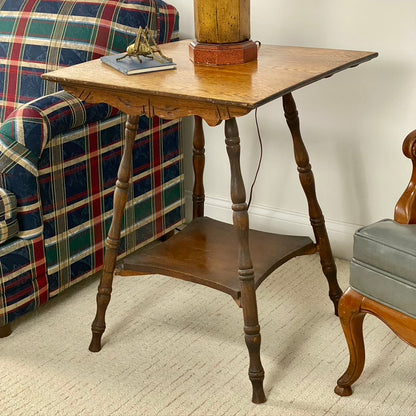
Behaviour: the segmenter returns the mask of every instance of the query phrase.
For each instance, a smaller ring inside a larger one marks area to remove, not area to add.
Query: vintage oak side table
[[[126,140],[114,194],[114,216],[106,243],[105,264],[97,296],[97,313],[92,326],[93,336],[89,350],[98,352],[101,348],[101,338],[105,328],[105,312],[110,300],[122,219],[129,185],[131,165],[131,152],[140,115],[157,116],[168,119],[182,118],[191,115],[195,117],[194,148],[194,220],[186,228],[160,244],[145,248],[125,260],[125,269],[145,273],[160,273],[206,285],[231,295],[243,309],[245,339],[249,353],[249,375],[253,389],[252,402],[259,403],[266,401],[263,389],[264,372],[260,359],[260,329],[257,310],[256,289],[271,272],[292,257],[319,251],[323,272],[328,280],[330,297],[337,313],[337,305],[342,292],[336,280],[336,269],[321,210],[316,198],[314,180],[308,155],[300,133],[298,112],[291,92],[376,57],[378,53],[366,52],[262,45],[256,61],[238,65],[216,66],[194,65],[189,59],[189,40],[160,46],[162,51],[177,63],[177,69],[131,76],[125,76],[95,60],[45,74],[43,78],[57,82],[67,91],[88,102],[105,102],[127,113]],[[245,188],[240,169],[240,141],[236,118],[247,114],[254,109],[279,97],[283,98],[284,113],[293,139],[294,151],[301,183],[307,198],[310,218],[316,242],[307,237],[284,236],[250,230]],[[204,139],[202,120],[213,126],[225,121],[225,142],[231,169],[231,195],[233,214],[233,226],[204,217],[204,191],[202,179],[204,166]]]

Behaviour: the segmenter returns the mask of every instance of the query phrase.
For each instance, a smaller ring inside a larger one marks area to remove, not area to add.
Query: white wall
[[[410,179],[410,162],[401,154],[401,144],[405,136],[416,127],[416,0],[269,0],[251,1],[251,38],[266,44],[274,44],[376,51],[380,54],[376,59],[317,83],[294,93],[300,115],[303,137],[308,149],[316,181],[318,198],[325,216],[328,230],[336,256],[347,258],[351,255],[352,235],[356,227],[393,215],[394,205]],[[264,149],[264,156],[250,211],[251,227],[293,233],[310,233],[307,215],[306,201],[299,184],[291,146],[291,138],[283,116],[280,99],[260,108],[258,114]],[[231,222],[229,195],[229,169],[224,143],[223,126],[212,128],[205,127],[206,144],[206,160],[205,187],[207,200],[206,214]],[[238,120],[242,145],[242,165],[247,190],[249,188],[258,162],[259,150],[253,113]],[[181,18],[181,38],[193,37],[193,0],[169,0],[178,8]],[[187,144],[191,142],[191,133],[187,131]],[[191,190],[192,186],[188,180],[186,189]]]

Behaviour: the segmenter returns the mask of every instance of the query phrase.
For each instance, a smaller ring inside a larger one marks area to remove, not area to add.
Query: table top
[[[43,75],[44,79],[58,82],[66,90],[86,101],[93,102],[105,102],[131,115],[145,114],[151,117],[155,115],[169,119],[179,118],[191,115],[199,115],[211,125],[215,125],[226,119],[245,115],[255,108],[295,90],[344,70],[375,58],[378,54],[374,52],[264,45],[259,48],[258,60],[244,64],[219,66],[195,65],[189,58],[189,49],[190,39],[161,45],[161,50],[177,64],[178,69],[127,76],[102,63],[100,59],[90,61],[70,67],[60,69]]]

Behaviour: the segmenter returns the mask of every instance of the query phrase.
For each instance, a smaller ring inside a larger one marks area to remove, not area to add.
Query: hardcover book
[[[176,64],[172,62],[167,61],[162,58],[163,62],[157,60],[149,57],[140,56],[141,63],[138,58],[134,56],[126,56],[125,57],[126,53],[121,53],[117,54],[111,55],[101,57],[101,61],[105,64],[108,65],[122,73],[126,75],[131,75],[143,73],[174,69],[176,68]]]

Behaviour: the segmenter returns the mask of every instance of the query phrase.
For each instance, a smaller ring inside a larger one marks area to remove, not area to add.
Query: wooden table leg
[[[255,403],[264,403],[266,399],[263,388],[264,371],[260,359],[260,348],[261,338],[258,317],[254,277],[254,271],[250,254],[248,237],[249,225],[248,210],[246,202],[246,196],[245,189],[240,167],[240,141],[237,124],[235,118],[231,118],[225,122],[225,131],[227,151],[230,163],[231,173],[231,194],[233,214],[233,223],[238,236],[239,246],[239,276],[241,288],[241,302],[243,311],[245,339],[249,354],[250,361],[249,368],[249,377],[252,384],[253,392],[252,401]]]
[[[205,197],[203,181],[203,176],[205,164],[205,140],[202,122],[202,118],[198,116],[194,116],[194,120],[195,124],[193,140],[193,162],[194,176],[193,199],[193,218],[202,217],[204,216],[204,205]]]
[[[294,148],[295,159],[298,167],[299,177],[308,202],[309,210],[309,214],[320,256],[322,268],[328,282],[330,298],[334,304],[335,314],[338,315],[338,303],[342,293],[337,281],[337,271],[326,229],[324,218],[316,196],[315,184],[308,154],[300,133],[300,123],[295,102],[291,93],[283,96],[283,104],[285,116],[292,136]]]
[[[133,147],[137,131],[139,120],[139,116],[131,116],[129,115],[126,122],[125,133],[125,144],[118,172],[118,177],[114,193],[114,199],[113,218],[106,241],[106,247],[102,277],[99,286],[97,296],[97,310],[95,318],[92,324],[92,339],[89,347],[90,351],[95,352],[100,351],[101,347],[101,337],[105,330],[105,313],[111,297],[113,276],[119,248],[121,231],[121,227],[124,211],[128,196],[129,182],[131,176],[132,156]]]

